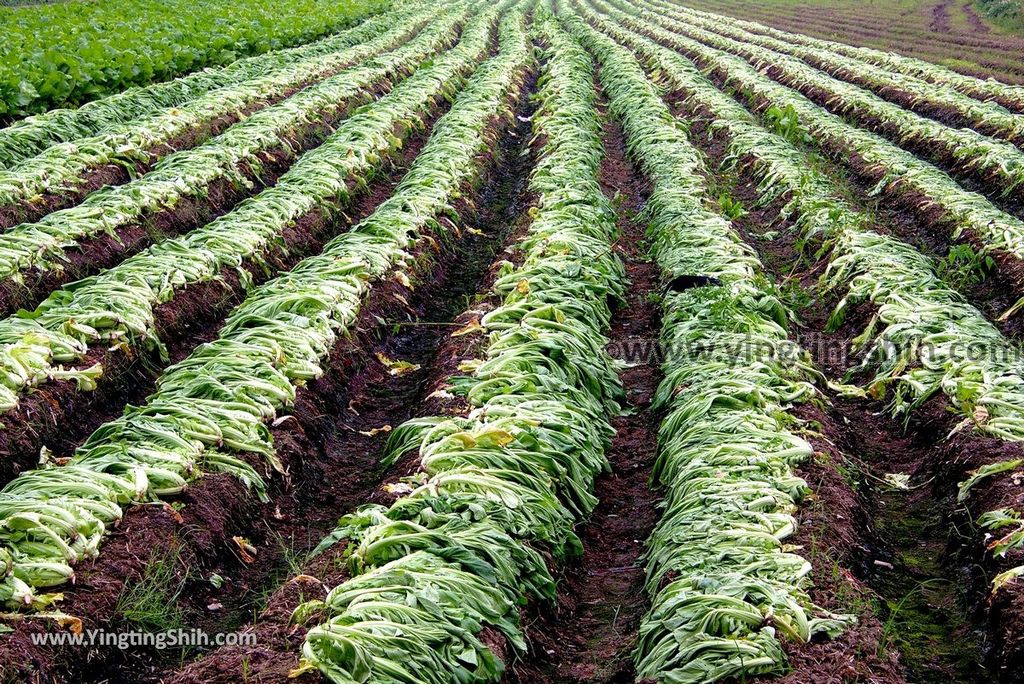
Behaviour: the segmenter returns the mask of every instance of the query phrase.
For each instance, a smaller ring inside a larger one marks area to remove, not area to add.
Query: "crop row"
[[[854,210],[840,198],[840,193],[791,143],[761,127],[742,106],[717,89],[689,61],[649,40],[591,16],[603,30],[638,50],[675,90],[686,92],[689,102],[716,116],[711,127],[728,135],[728,156],[749,167],[759,182],[758,191],[766,201],[782,197],[802,240],[824,243],[828,248],[822,288],[844,292],[829,325],[840,326],[847,312],[860,302],[870,301],[878,310],[857,340],[866,353],[859,369],[874,372],[860,396],[884,397],[891,389],[890,409],[904,416],[941,391],[968,427],[1001,440],[1024,441],[1024,380],[1013,344],[937,276],[930,262],[911,247],[871,229],[872,218]],[[1019,512],[1003,509],[977,517],[980,527],[1000,533],[990,546],[998,557],[1024,545]],[[982,479],[1016,468],[1020,463],[1009,460],[982,469],[961,484],[961,500]],[[997,587],[1023,569],[1015,567],[994,581]]]
[[[577,554],[580,544],[572,528],[594,507],[593,479],[608,468],[604,453],[613,432],[607,417],[618,410],[622,391],[602,334],[610,319],[610,300],[622,295],[624,268],[609,246],[616,234],[615,213],[596,180],[602,152],[590,57],[563,34],[545,8],[534,9],[534,27],[545,47],[546,63],[533,130],[544,143],[530,185],[538,198],[527,233],[515,247],[522,265],[503,268],[491,294],[499,302],[479,320],[487,336],[482,358],[462,363],[466,376],[451,377],[448,390],[472,405],[467,414],[419,418],[394,430],[388,442],[392,461],[412,449],[418,450],[420,472],[387,487],[401,495],[389,506],[370,506],[344,518],[330,542],[345,541],[352,577],[332,590],[325,601],[300,606],[296,616],[322,615],[326,621],[308,631],[304,648],[305,660],[335,682],[413,681],[446,684],[455,681],[498,681],[504,669],[501,657],[526,650],[517,612],[525,601],[553,601],[556,589],[542,549],[558,560]],[[482,634],[486,628],[501,635],[497,640]]]
[[[1011,143],[994,139],[968,128],[956,128],[922,116],[883,99],[858,86],[837,79],[796,59],[753,44],[734,40],[700,28],[699,23],[685,17],[679,20],[672,18],[660,8],[646,18],[719,50],[738,55],[760,70],[770,71],[777,80],[818,100],[829,110],[855,120],[860,124],[880,131],[900,145],[956,170],[975,174],[994,186],[992,195],[1004,197],[1014,194],[1024,181],[1024,152]],[[638,3],[641,8],[652,3]]]
[[[833,315],[832,325],[840,324],[847,310],[866,298],[880,305],[879,315],[863,342],[880,351],[867,354],[866,364],[882,364],[875,377],[873,393],[888,383],[904,384],[892,406],[897,413],[908,411],[942,389],[966,419],[974,420],[984,417],[978,428],[1004,439],[1024,440],[1024,381],[1013,361],[1012,344],[980,313],[938,278],[928,260],[903,242],[867,230],[872,219],[856,212],[840,198],[838,190],[817,170],[809,168],[803,155],[786,140],[759,127],[744,109],[708,82],[691,63],[649,41],[640,49],[653,57],[675,86],[689,93],[691,99],[716,115],[714,126],[730,131],[730,152],[736,159],[749,159],[762,184],[759,189],[767,196],[784,196],[804,238],[824,241],[831,249],[831,265],[824,282],[833,287],[847,287],[849,291]],[[969,342],[987,350],[980,359],[955,358],[959,343],[961,353]],[[914,356],[924,350],[931,352],[926,359]]]
[[[339,51],[373,39],[394,25],[405,12],[394,10],[367,20],[355,27],[313,43],[239,60],[227,66],[203,70],[171,81],[130,89],[86,104],[76,109],[55,109],[19,121],[0,131],[0,169],[7,169],[40,153],[52,145],[94,135],[105,129],[156,114],[162,110],[183,105],[211,92],[231,87],[304,60]]]
[[[727,18],[709,15],[668,3],[656,1],[651,4],[672,17],[734,40],[770,50],[763,55],[774,59],[780,54],[795,57],[840,79],[866,87],[890,100],[897,100],[913,109],[923,106],[926,111],[938,111],[944,114],[952,113],[975,130],[1009,140],[1019,145],[1024,141],[1024,115],[1010,111],[995,102],[976,99],[951,87],[929,82],[914,76],[884,70],[875,65],[830,51],[802,46],[798,43],[760,35],[742,29]],[[877,109],[877,100],[870,98],[868,102]]]
[[[662,341],[666,348],[665,377],[656,394],[654,405],[664,411],[652,481],[666,490],[663,517],[647,543],[647,588],[653,597],[652,608],[641,624],[637,654],[639,678],[696,683],[784,672],[786,661],[777,634],[804,643],[817,634],[836,635],[849,619],[826,614],[812,604],[805,591],[810,563],[783,549],[784,539],[795,531],[794,510],[808,487],[790,468],[811,456],[812,446],[787,429],[786,406],[818,395],[810,381],[816,378],[804,354],[787,362],[782,355],[748,359],[735,351],[753,340],[758,349],[779,349],[787,344],[788,313],[761,272],[760,263],[723,217],[706,209],[703,161],[632,54],[573,15],[573,32],[592,50],[602,65],[601,77],[613,114],[622,121],[629,151],[651,183],[651,196],[644,210],[652,237],[652,254],[667,278],[700,275],[708,282],[665,296]]]
[[[83,184],[89,171],[111,164],[123,165],[148,164],[174,148],[171,143],[186,134],[192,134],[210,122],[242,111],[261,100],[277,98],[312,81],[320,80],[352,65],[371,59],[405,40],[426,20],[428,13],[422,11],[399,20],[396,27],[372,40],[331,53],[315,55],[226,88],[215,90],[185,104],[157,112],[150,116],[105,128],[96,135],[54,145],[0,174],[0,207],[22,202],[48,194],[68,193]]]
[[[888,387],[894,390],[889,406],[898,414],[908,415],[940,391],[962,420],[953,433],[969,428],[1006,442],[1024,442],[1024,374],[1017,347],[1007,340],[972,307],[937,278],[929,261],[906,244],[870,231],[870,221],[836,198],[836,192],[789,144],[744,120],[747,112],[704,80],[690,64],[665,50],[652,64],[716,117],[715,127],[729,131],[731,157],[746,160],[762,183],[759,189],[768,198],[782,194],[790,199],[786,209],[796,217],[795,226],[805,238],[823,240],[829,246],[828,267],[822,282],[827,289],[847,290],[829,324],[840,326],[847,311],[860,302],[872,302],[878,309],[857,342],[868,350],[859,369],[876,371],[866,390],[870,397],[884,396]],[[958,484],[957,506],[968,512],[978,538],[975,548],[997,560],[988,599],[1001,658],[1014,658],[1016,596],[1007,589],[1024,571],[1017,555],[1024,546],[1024,518],[1014,491],[999,493],[1023,462],[997,451],[997,457],[967,436],[965,451],[983,453],[981,464]],[[976,492],[987,489],[995,495]]]
[[[760,184],[758,190],[766,198],[784,197],[804,241],[824,242],[831,249],[824,285],[848,290],[833,314],[831,325],[839,326],[850,308],[868,299],[879,307],[878,319],[872,321],[860,342],[868,349],[863,368],[874,366],[875,374],[867,390],[874,395],[884,394],[887,384],[896,386],[891,409],[898,414],[912,410],[938,391],[943,391],[965,419],[975,421],[982,406],[987,414],[979,429],[1003,438],[1024,439],[1024,380],[1014,362],[1013,346],[981,313],[941,281],[928,259],[906,244],[868,229],[873,219],[854,210],[841,198],[838,190],[793,144],[761,127],[745,109],[710,83],[691,62],[653,42],[604,22],[601,27],[632,45],[695,103],[716,117],[712,128],[727,131],[730,141],[729,153],[735,160],[748,160]],[[970,359],[962,356],[970,343],[985,349],[986,353]],[[611,15],[629,25],[630,19],[618,11]]]
[[[381,8],[381,4],[365,0],[330,7],[312,0],[292,0],[272,6],[250,0],[194,4],[180,0],[118,3],[102,0],[86,4],[68,3],[3,10],[4,40],[0,45],[0,117],[41,112],[56,106],[76,105],[136,85],[164,80],[205,67],[232,62],[243,56],[262,53],[306,42],[345,27],[356,19]]]
[[[355,228],[329,242],[320,254],[301,261],[294,269],[260,286],[228,317],[216,340],[202,345],[160,377],[156,392],[140,407],[127,407],[121,417],[97,429],[73,455],[57,466],[22,473],[0,492],[0,557],[7,569],[0,590],[0,599],[10,605],[45,605],[51,598],[36,589],[62,584],[74,577],[74,563],[96,555],[109,526],[120,518],[122,505],[177,494],[204,471],[233,473],[262,497],[266,484],[253,462],[273,468],[278,464],[268,425],[294,401],[296,388],[322,373],[321,362],[353,323],[369,290],[409,259],[408,250],[451,202],[451,190],[443,183],[454,173],[464,180],[474,168],[463,160],[483,143],[469,144],[461,137],[435,137],[423,152],[422,163],[402,181],[393,196]],[[421,103],[435,96],[452,97],[490,48],[493,25],[502,8],[494,7],[478,13],[465,27],[458,45],[420,71],[419,92],[406,96]],[[332,158],[325,154],[317,167],[317,181],[339,193],[343,189],[348,147],[343,145]]]
[[[890,71],[919,78],[941,86],[948,86],[982,100],[993,100],[1017,112],[1024,112],[1024,86],[1006,84],[993,79],[979,79],[930,62],[872,48],[854,46],[781,30],[759,23],[702,12],[702,16],[726,22],[749,32],[808,47],[857,59]]]
[[[720,73],[727,84],[759,102],[783,112],[792,112],[800,127],[808,133],[808,141],[851,163],[857,162],[864,173],[877,181],[872,194],[884,193],[914,199],[910,204],[923,215],[937,210],[944,222],[951,226],[954,237],[966,236],[980,242],[986,249],[1004,253],[1014,260],[1024,259],[1024,222],[1002,211],[983,195],[965,190],[941,170],[874,134],[847,124],[843,119],[824,110],[799,93],[775,82],[738,57],[712,48],[677,33],[660,28],[660,19],[643,9],[612,2],[613,6],[634,16],[632,25],[642,32],[655,36],[658,41],[698,61],[700,65]],[[674,28],[686,28],[676,22],[667,22]]]
[[[236,206],[231,212],[180,238],[164,240],[98,275],[53,293],[30,315],[20,314],[0,321],[0,366],[3,370],[4,399],[0,408],[8,411],[17,406],[20,393],[53,378],[77,378],[91,388],[97,367],[81,373],[55,368],[55,364],[73,363],[84,357],[90,345],[99,341],[137,346],[160,345],[154,334],[153,308],[172,299],[183,288],[219,276],[224,268],[238,267],[278,243],[286,227],[313,210],[331,207],[346,197],[351,184],[374,169],[402,140],[394,134],[422,114],[441,91],[435,70],[422,68],[387,95],[349,117],[322,145],[301,157],[273,186]],[[409,71],[421,60],[448,44],[463,11],[454,7],[403,48],[310,89],[301,109],[289,110],[298,121],[329,106],[341,107],[370,82]],[[233,139],[247,137],[244,123],[209,144],[182,154],[189,167],[206,177],[192,186],[200,192],[207,177],[232,173],[240,151],[230,150]],[[183,174],[183,165],[173,164],[111,193],[125,200],[118,215],[123,222],[150,207],[130,204],[132,196],[167,188],[173,195],[156,198],[162,204],[176,201],[175,193],[195,180]],[[274,143],[274,131],[254,124],[257,145]],[[218,167],[205,158],[205,151],[230,153]],[[92,207],[90,202],[61,214],[72,219]],[[22,237],[16,230],[0,236],[0,243]],[[223,138],[228,150],[215,150],[215,144]],[[67,226],[81,230],[84,226],[77,221]]]

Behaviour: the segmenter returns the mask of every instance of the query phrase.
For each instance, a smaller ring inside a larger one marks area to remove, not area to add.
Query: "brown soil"
[[[984,34],[990,33],[991,29],[980,17],[974,7],[972,0],[968,0],[960,6],[965,15],[973,31],[977,33]]]
[[[801,548],[799,554],[812,562],[810,598],[818,605],[836,612],[853,613],[859,621],[855,628],[847,629],[838,637],[800,645],[789,642],[783,643],[792,670],[783,677],[766,677],[755,680],[760,683],[777,682],[784,684],[844,684],[848,682],[870,682],[880,684],[901,684],[906,681],[897,649],[879,649],[886,641],[883,626],[874,608],[875,595],[857,570],[866,564],[864,531],[871,528],[863,496],[852,489],[849,481],[840,474],[839,467],[846,467],[851,458],[829,439],[843,432],[831,414],[820,407],[808,404],[796,407],[793,412],[813,430],[822,430],[823,435],[807,434],[815,449],[814,458],[797,469],[796,474],[805,479],[813,494],[801,504],[798,515],[799,531],[786,542]]]
[[[658,267],[646,257],[643,225],[635,219],[649,194],[643,180],[627,159],[622,129],[605,114],[604,135],[606,155],[600,170],[600,182],[607,196],[622,198],[618,208],[620,236],[615,249],[625,263],[629,282],[625,301],[616,310],[608,336],[610,353],[634,365],[619,374],[628,398],[626,414],[612,419],[617,433],[607,454],[613,472],[597,480],[595,494],[600,501],[590,520],[578,530],[584,546],[584,556],[562,571],[557,608],[537,607],[527,613],[530,655],[506,674],[507,682],[609,683],[634,681],[632,654],[640,621],[650,604],[644,588],[643,545],[660,516],[657,507],[658,496],[649,489],[648,481],[656,450],[657,419],[649,405],[661,376],[658,358],[630,358],[631,349],[653,349],[660,333],[660,307],[650,296],[662,290]]]
[[[939,33],[950,33],[950,8],[953,4],[953,0],[941,0],[932,8],[932,20],[929,28],[931,31]]]

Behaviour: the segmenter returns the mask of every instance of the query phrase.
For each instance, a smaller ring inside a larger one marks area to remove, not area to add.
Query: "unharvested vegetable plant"
[[[382,6],[372,2],[356,2],[334,5],[298,1],[270,9],[258,3],[221,2],[199,6],[173,0],[155,3],[114,4],[100,1],[83,4],[65,3],[2,9],[5,39],[0,50],[0,116],[41,112],[56,106],[76,105],[136,85],[143,85],[206,67],[229,63],[245,55],[256,54],[304,42],[334,31]]]

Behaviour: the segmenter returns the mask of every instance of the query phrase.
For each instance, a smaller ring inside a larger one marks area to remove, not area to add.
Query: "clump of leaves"
[[[795,109],[791,104],[781,107],[774,105],[767,109],[764,115],[764,119],[768,127],[791,143],[808,144],[813,143],[813,138],[800,124],[799,117]]]
[[[719,196],[718,200],[719,206],[723,214],[731,220],[735,221],[743,217],[747,213],[741,201],[734,198],[727,192],[722,192]]]
[[[938,272],[941,278],[954,288],[981,284],[995,268],[995,263],[991,256],[985,255],[973,249],[970,245],[963,244],[953,246],[946,257],[938,263]]]

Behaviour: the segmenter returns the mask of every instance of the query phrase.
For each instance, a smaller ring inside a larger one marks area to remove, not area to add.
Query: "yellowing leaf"
[[[476,439],[477,443],[482,444],[492,443],[503,447],[515,441],[515,437],[507,431],[495,429],[478,434]]]
[[[993,580],[991,594],[994,595],[1003,587],[1010,583],[1018,577],[1024,574],[1024,566],[1018,566],[996,576]]]
[[[378,434],[385,433],[389,433],[392,429],[392,425],[383,425],[383,426],[366,431],[359,431],[360,434],[369,437],[373,437]]]
[[[483,329],[478,318],[474,318],[466,325],[452,333],[450,337],[460,337],[477,331]]]
[[[406,374],[421,369],[420,365],[400,360],[392,360],[381,352],[377,352],[376,357],[381,364],[388,368],[390,376],[399,377]]]
[[[246,538],[239,536],[233,536],[232,539],[239,550],[239,553],[243,561],[248,564],[253,562],[256,560],[257,550]]]
[[[474,448],[477,444],[477,441],[473,436],[466,432],[460,432],[451,434],[451,438],[460,441],[466,449]]]

